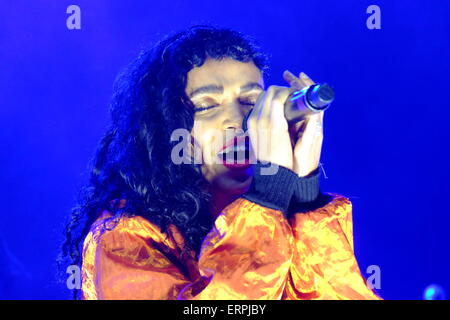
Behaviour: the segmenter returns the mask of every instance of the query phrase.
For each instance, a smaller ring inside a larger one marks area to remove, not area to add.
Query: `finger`
[[[292,91],[289,88],[283,87],[278,89],[273,98],[272,105],[271,116],[272,124],[277,125],[279,125],[287,128],[287,124],[284,113],[284,105],[285,103]]]
[[[263,103],[261,105],[261,109],[259,115],[258,120],[266,124],[270,123],[272,121],[277,121],[280,117],[284,118],[284,110],[283,105],[285,101],[290,93],[289,89],[286,87],[271,85],[268,89],[265,94]]]
[[[250,112],[251,112],[250,117],[254,119],[258,119],[260,116],[261,111],[262,109],[262,105],[261,101],[263,101],[264,100],[267,93],[266,91],[262,91],[258,96],[257,98],[254,106]]]
[[[321,113],[314,114],[309,117],[305,130],[305,134],[310,136],[313,137],[319,136],[323,136],[323,118],[324,112],[319,112]]]
[[[303,72],[301,72],[299,76],[299,79],[302,80],[300,81],[306,85],[304,86],[309,86],[315,84],[315,83],[310,77]]]
[[[289,71],[287,70],[285,70],[283,74],[283,77],[286,82],[289,83],[290,86],[296,90],[299,90],[306,86],[304,84],[302,81]]]
[[[293,125],[289,127],[289,129],[291,136],[292,142],[295,146],[295,143],[301,135],[305,128],[305,125],[307,120],[305,119],[302,120],[297,122]]]
[[[263,103],[261,103],[261,108],[260,112],[258,116],[258,121],[259,121],[263,122],[267,126],[270,120],[270,119],[272,103],[271,104],[274,95],[276,94],[276,90],[273,85],[265,92]]]

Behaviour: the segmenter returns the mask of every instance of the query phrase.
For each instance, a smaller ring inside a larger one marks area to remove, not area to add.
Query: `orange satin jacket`
[[[352,228],[352,208],[350,200],[338,194],[328,193],[333,199],[321,208],[303,213],[295,213],[288,220],[281,211],[265,207],[243,198],[239,198],[225,208],[215,221],[214,227],[205,238],[199,259],[195,258],[194,252],[182,255],[183,237],[175,226],[170,227],[167,233],[162,233],[159,227],[140,216],[123,217],[112,230],[104,230],[103,223],[110,215],[107,211],[94,223],[84,242],[82,274],[82,293],[84,299],[190,299],[194,300],[209,299],[282,299],[299,300],[322,299],[382,299],[367,287],[354,255]]]

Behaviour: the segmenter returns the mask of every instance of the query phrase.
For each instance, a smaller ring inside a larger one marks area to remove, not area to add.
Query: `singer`
[[[111,123],[100,143],[91,165],[89,182],[81,191],[66,229],[62,252],[70,263],[82,265],[82,289],[77,298],[92,299],[382,299],[367,286],[356,261],[353,249],[351,202],[341,194],[321,192],[319,186],[319,165],[323,135],[322,125],[324,112],[314,114],[289,127],[283,113],[283,105],[290,93],[314,83],[304,72],[298,77],[286,70],[283,75],[287,86],[266,86],[268,65],[267,57],[249,37],[233,30],[209,26],[193,26],[187,30],[167,36],[150,49],[144,50],[117,78],[110,108]],[[191,134],[191,150],[200,150],[201,163],[176,164],[171,157],[176,141],[170,140],[173,131],[182,128]],[[247,122],[249,139],[236,135],[242,128],[243,119],[252,110]],[[226,141],[219,141],[216,131],[236,134]],[[263,174],[268,165],[278,168],[271,174]],[[239,154],[244,157],[243,163],[238,163]]]

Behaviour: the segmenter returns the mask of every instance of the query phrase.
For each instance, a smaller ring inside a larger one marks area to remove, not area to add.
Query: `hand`
[[[284,116],[284,104],[288,96],[292,92],[291,88],[272,85],[265,91],[260,94],[255,104],[254,108],[247,121],[248,132],[252,146],[253,151],[256,157],[260,161],[266,161],[276,165],[282,166],[293,171],[293,151],[287,122]]]
[[[307,176],[319,167],[323,138],[323,121],[324,111],[307,116],[304,120],[297,123],[289,129],[291,142],[294,149],[293,170],[295,172],[301,177]],[[283,74],[284,79],[294,88],[298,90],[311,85],[315,83],[305,74],[301,72],[299,78],[295,77],[292,73],[286,70]]]

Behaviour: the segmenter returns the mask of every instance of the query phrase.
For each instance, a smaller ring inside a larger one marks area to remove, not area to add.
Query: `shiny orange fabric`
[[[94,223],[84,243],[83,258],[83,275],[82,290],[84,299],[190,299],[194,300],[215,299],[291,299],[299,300],[318,299],[381,299],[366,286],[354,255],[353,247],[351,202],[339,194],[332,194],[333,200],[322,208],[305,213],[295,213],[288,222],[281,211],[264,207],[242,198],[238,199],[224,209],[216,220],[213,228],[204,240],[199,260],[195,259],[194,252],[182,255],[183,237],[174,225],[164,234],[158,227],[142,217],[124,217],[115,223],[109,220],[110,215],[107,211]]]

